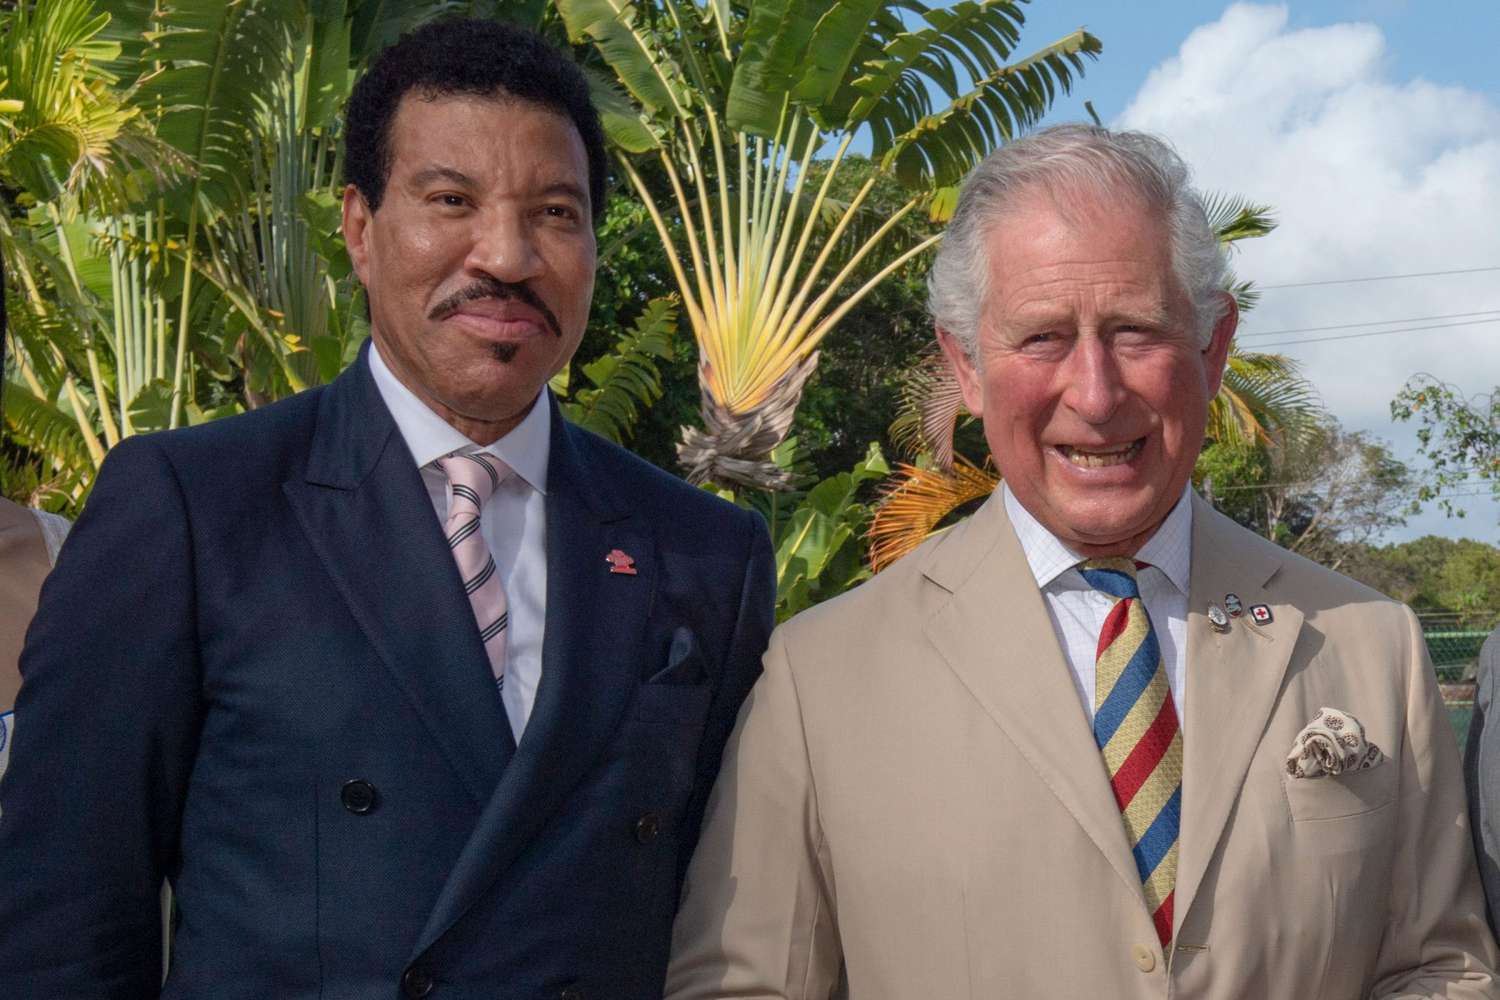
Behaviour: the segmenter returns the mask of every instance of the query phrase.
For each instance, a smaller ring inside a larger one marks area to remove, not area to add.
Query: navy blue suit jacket
[[[175,888],[179,918],[166,998],[569,997],[658,1000],[681,881],[728,732],[755,677],[773,619],[773,558],[761,519],[661,472],[553,414],[547,510],[548,585],[543,675],[528,728],[515,748],[461,583],[413,458],[375,388],[364,356],[334,383],[235,419],[125,441],[112,452],[42,598],[23,656],[16,745],[0,793],[0,997],[154,997],[160,977],[158,887],[165,876]],[[612,548],[632,555],[636,574],[611,573]]]

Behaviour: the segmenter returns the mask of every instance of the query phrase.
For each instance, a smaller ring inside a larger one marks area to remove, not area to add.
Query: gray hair
[[[976,360],[979,321],[987,298],[990,269],[986,241],[990,228],[1023,199],[1037,192],[1110,194],[1133,193],[1167,225],[1173,271],[1193,306],[1195,331],[1205,346],[1211,338],[1213,326],[1228,308],[1222,294],[1228,275],[1226,254],[1208,220],[1201,195],[1189,184],[1189,168],[1164,140],[1142,132],[1118,131],[1078,124],[1053,126],[1004,145],[989,154],[968,176],[928,277],[929,310],[936,324],[957,338],[970,358]]]

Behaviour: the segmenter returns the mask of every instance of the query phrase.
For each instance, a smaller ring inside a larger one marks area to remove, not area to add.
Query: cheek
[[[1208,386],[1201,367],[1190,363],[1175,368],[1153,386],[1151,401],[1154,409],[1160,414],[1163,424],[1182,437],[1201,434],[1210,400]]]
[[[1011,375],[1002,380],[989,381],[986,387],[985,402],[988,416],[993,414],[998,425],[1008,427],[1011,436],[1026,439],[1034,438],[1046,425],[1055,407],[1051,404],[1054,396],[1047,383],[1037,379]]]

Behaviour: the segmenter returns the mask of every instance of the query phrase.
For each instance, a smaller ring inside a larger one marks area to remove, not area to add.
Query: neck
[[[412,375],[400,356],[377,334],[373,338],[381,360],[394,378],[430,410],[476,445],[487,446],[499,440],[516,428],[525,418],[536,403],[537,396],[516,414],[494,419],[464,413],[437,396],[424,384]]]

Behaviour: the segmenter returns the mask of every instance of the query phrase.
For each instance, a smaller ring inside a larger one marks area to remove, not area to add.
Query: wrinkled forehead
[[[1098,230],[1105,224],[1129,221],[1143,228],[1165,227],[1165,213],[1137,189],[1123,182],[1107,184],[1087,178],[1063,175],[1039,178],[1015,188],[985,222],[984,239],[989,246],[1004,250],[1008,235],[1003,232],[996,238],[996,230],[1021,217],[1042,214],[1053,216],[1065,226],[1082,231]]]

